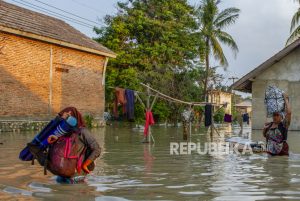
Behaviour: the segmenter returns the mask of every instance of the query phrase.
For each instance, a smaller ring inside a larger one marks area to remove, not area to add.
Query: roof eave
[[[252,92],[252,88],[251,86],[251,90],[245,88],[248,84],[252,84],[253,81],[257,75],[264,71],[269,67],[280,61],[280,60],[286,56],[300,45],[300,39],[298,39],[283,49],[272,57],[270,58],[259,66],[254,69],[240,79],[232,85],[231,86],[232,89],[244,92]]]
[[[43,36],[38,35],[33,33],[27,32],[20,30],[3,26],[0,25],[0,31],[13,34],[20,36],[37,40],[53,44],[57,45],[74,49],[90,53],[108,57],[112,58],[116,58],[117,55],[115,53],[111,52],[107,52],[101,51],[94,49],[85,47],[67,42]]]

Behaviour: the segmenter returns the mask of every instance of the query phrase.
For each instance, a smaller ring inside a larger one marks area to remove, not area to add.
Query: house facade
[[[232,88],[244,92],[252,93],[252,123],[253,129],[262,129],[265,121],[269,121],[272,119],[267,119],[266,115],[266,111],[264,101],[265,95],[265,91],[268,86],[275,86],[285,91],[289,96],[290,101],[292,110],[292,120],[290,130],[300,130],[300,69],[300,39],[294,42],[286,47],[278,53],[259,66],[232,85]]]
[[[0,119],[33,119],[48,119],[56,114],[65,107],[70,106],[76,107],[84,114],[90,114],[97,118],[102,118],[104,110],[105,93],[104,86],[105,72],[108,59],[116,57],[116,54],[78,31],[63,21],[49,16],[28,10],[5,2],[0,0]]]
[[[252,113],[252,99],[246,99],[236,104],[235,105],[236,110],[238,110],[242,112],[243,113],[248,113],[251,117]]]
[[[225,109],[225,113],[230,114],[232,113],[232,93],[226,92],[219,90],[212,90],[208,92],[208,102],[213,103],[217,103],[215,104],[221,105],[227,103],[227,107]]]

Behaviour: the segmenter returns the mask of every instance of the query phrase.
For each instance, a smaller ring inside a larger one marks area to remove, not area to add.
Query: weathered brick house
[[[102,118],[104,107],[104,81],[106,66],[108,58],[117,56],[113,52],[89,38],[66,23],[58,19],[13,5],[0,0],[0,119],[47,119],[66,106],[74,106],[84,113],[91,114],[98,118]]]

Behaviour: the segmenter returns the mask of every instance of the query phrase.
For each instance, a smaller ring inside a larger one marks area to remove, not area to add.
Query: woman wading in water
[[[61,118],[66,119],[71,116],[76,118],[77,122],[77,126],[75,130],[70,133],[66,134],[66,136],[58,137],[54,135],[50,135],[48,138],[48,142],[51,146],[49,152],[49,170],[54,174],[58,175],[57,181],[61,183],[74,183],[83,182],[86,175],[90,173],[95,167],[94,161],[100,156],[101,150],[99,145],[96,140],[85,127],[84,121],[81,114],[76,108],[72,107],[68,107],[63,110],[58,114]],[[74,175],[70,177],[62,176],[63,174],[68,175]]]
[[[267,144],[266,148],[266,152],[273,156],[278,155],[289,155],[289,147],[287,143],[287,139],[288,129],[290,124],[291,118],[291,110],[290,105],[287,94],[283,94],[285,102],[285,118],[281,113],[277,112],[273,113],[273,121],[265,124],[263,131],[263,135],[266,139]]]

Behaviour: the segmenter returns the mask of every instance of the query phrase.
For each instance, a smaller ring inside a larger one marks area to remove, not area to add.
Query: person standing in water
[[[86,127],[84,121],[80,112],[74,107],[67,107],[58,114],[62,119],[66,119],[71,116],[76,118],[77,122],[77,128],[74,132],[66,135],[75,135],[78,140],[73,140],[77,143],[74,146],[76,150],[73,151],[80,157],[82,155],[83,160],[76,168],[78,173],[71,178],[63,177],[58,175],[56,180],[60,183],[78,183],[84,181],[86,175],[90,173],[95,167],[94,161],[100,156],[101,149],[95,138],[94,138]],[[48,143],[52,145],[50,149],[56,149],[57,144],[59,147],[59,143],[57,143],[61,138],[51,134],[48,138]],[[59,152],[62,150],[58,150]],[[50,162],[51,164],[51,159]]]
[[[273,121],[265,124],[263,131],[263,135],[266,139],[267,144],[266,148],[266,152],[273,156],[276,155],[289,155],[289,147],[287,143],[287,138],[288,130],[291,120],[291,110],[289,100],[287,95],[283,93],[285,104],[285,118],[282,113],[278,112],[274,112],[273,115]]]

